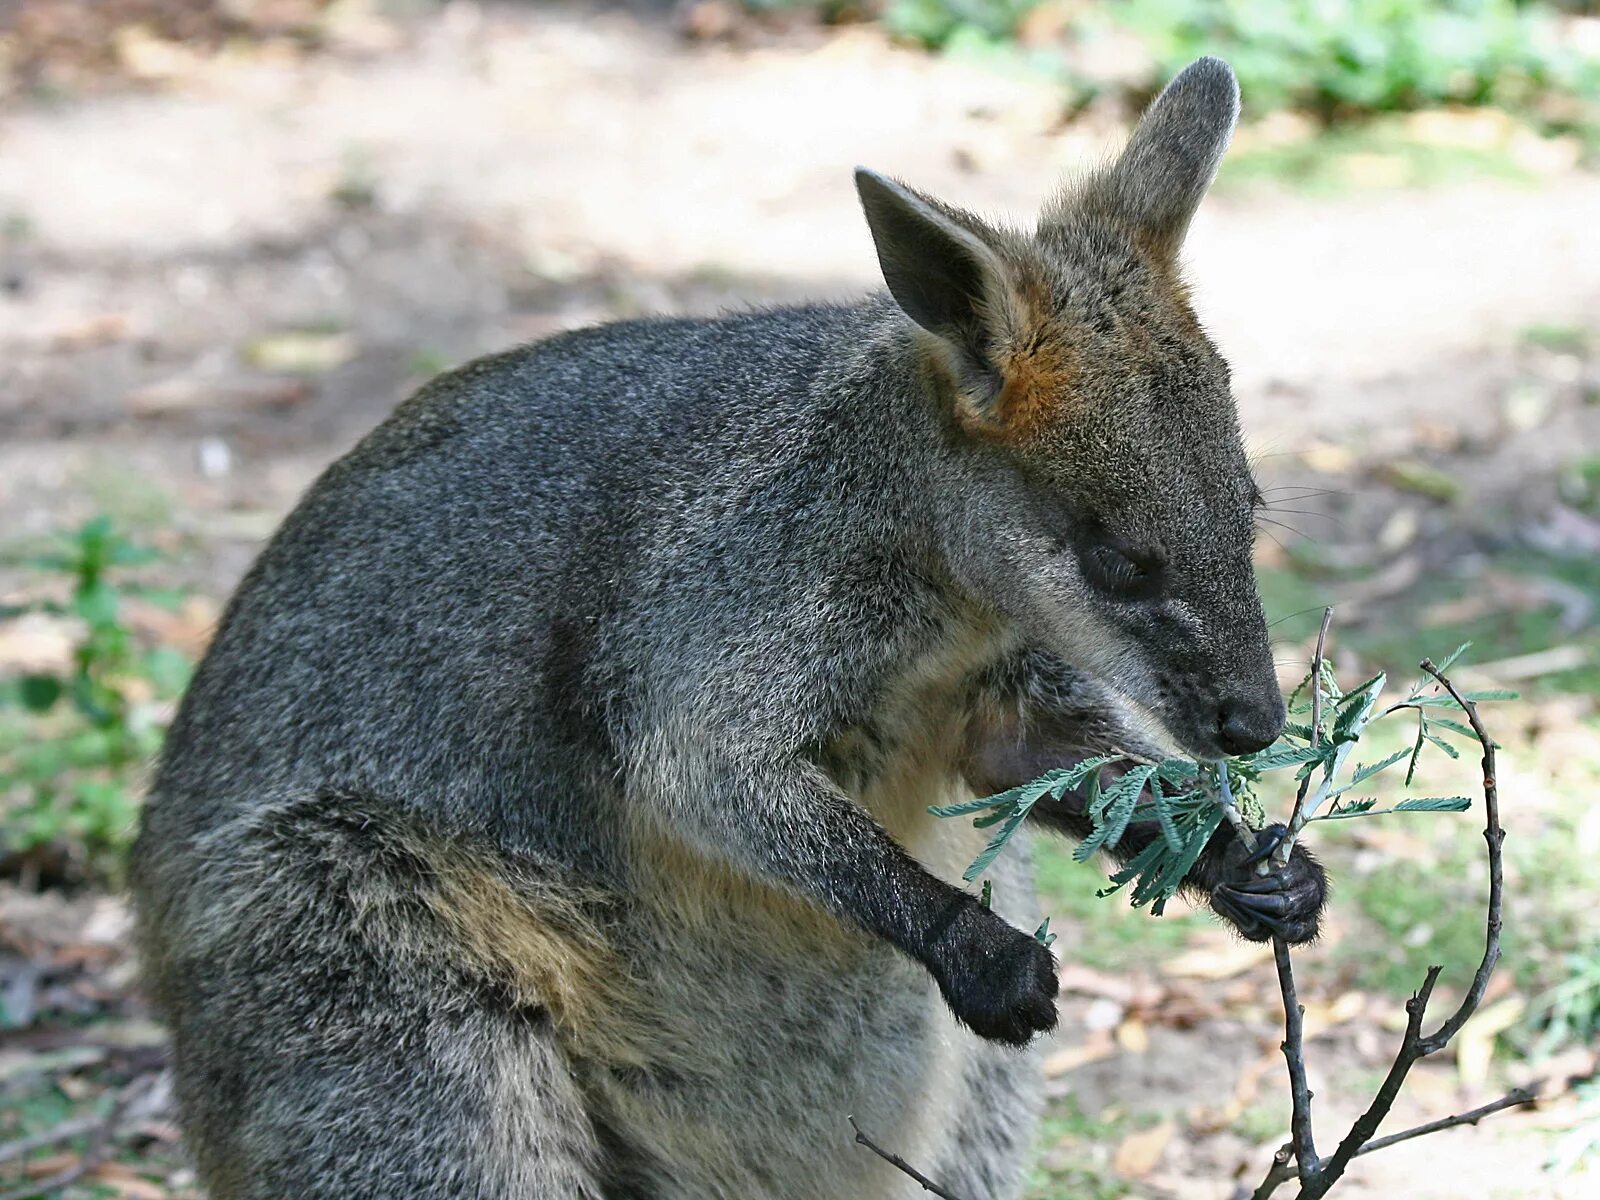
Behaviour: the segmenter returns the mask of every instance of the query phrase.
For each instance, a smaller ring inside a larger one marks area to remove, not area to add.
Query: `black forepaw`
[[[1321,865],[1297,842],[1286,865],[1272,867],[1265,875],[1259,874],[1257,864],[1265,860],[1281,843],[1288,830],[1281,824],[1266,828],[1257,835],[1257,850],[1250,852],[1236,839],[1229,848],[1224,863],[1222,881],[1211,890],[1211,908],[1232,923],[1247,940],[1264,941],[1275,935],[1294,945],[1315,940],[1326,897],[1326,875]]]
[[[940,939],[929,965],[954,1016],[982,1037],[1012,1045],[1023,1045],[1036,1034],[1053,1029],[1056,1023],[1057,972],[1054,957],[1042,943],[973,901],[962,910]]]

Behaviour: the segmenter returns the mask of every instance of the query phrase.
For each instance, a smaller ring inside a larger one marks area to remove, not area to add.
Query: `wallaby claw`
[[[1319,863],[1298,843],[1286,863],[1261,874],[1256,869],[1282,842],[1287,832],[1284,825],[1274,825],[1260,832],[1255,850],[1247,852],[1239,841],[1227,853],[1222,881],[1212,889],[1210,900],[1213,910],[1234,925],[1242,936],[1251,941],[1264,941],[1275,935],[1294,945],[1310,941],[1317,936],[1321,912],[1326,899],[1326,876]]]
[[[1242,866],[1252,866],[1258,864],[1269,856],[1280,846],[1287,834],[1287,826],[1283,824],[1274,824],[1263,829],[1257,833],[1256,849],[1243,861]]]

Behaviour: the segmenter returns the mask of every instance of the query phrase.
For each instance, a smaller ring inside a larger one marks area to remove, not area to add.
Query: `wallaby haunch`
[[[1000,230],[867,171],[856,178],[890,294],[845,307],[800,307],[713,319],[636,321],[576,332],[470,364],[431,383],[319,479],[242,583],[174,724],[137,844],[133,876],[148,983],[173,1032],[183,1128],[213,1200],[838,1200],[920,1195],[915,1184],[852,1143],[848,1114],[951,1191],[976,1200],[1016,1195],[1039,1099],[1028,1040],[1056,1023],[1054,959],[1027,931],[1039,921],[1024,853],[1001,858],[991,911],[957,884],[984,836],[926,807],[1007,787],[1106,747],[1148,748],[1152,730],[1203,759],[1268,745],[1284,723],[1250,561],[1257,494],[1239,440],[1226,367],[1188,307],[1174,258],[1237,118],[1237,84],[1224,63],[1200,60],[1161,94],[1118,160],[1067,190],[1029,234]],[[1223,828],[1188,880],[1250,937],[1315,935],[1323,874],[1304,851],[1259,880]],[[1035,808],[1039,825],[1084,834],[1082,800]],[[1126,858],[1156,834],[1136,824],[1114,851]]]

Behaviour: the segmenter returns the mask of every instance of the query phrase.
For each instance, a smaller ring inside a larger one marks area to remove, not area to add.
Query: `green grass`
[[[1257,1145],[1277,1144],[1283,1141],[1285,1131],[1290,1125],[1289,1104],[1281,1099],[1274,1102],[1262,1101],[1251,1105],[1232,1121],[1229,1128],[1235,1134]]]
[[[1109,1166],[1110,1155],[1116,1144],[1136,1126],[1126,1115],[1087,1115],[1070,1097],[1053,1104],[1042,1119],[1038,1140],[1038,1152],[1024,1192],[1025,1200],[1117,1200],[1134,1195],[1129,1186],[1117,1178]]]
[[[1413,624],[1396,621],[1375,621],[1343,634],[1344,641],[1359,651],[1368,662],[1393,666],[1414,662],[1418,652],[1445,652],[1464,641],[1473,642],[1471,661],[1487,662],[1575,643],[1589,651],[1589,662],[1572,669],[1543,675],[1518,686],[1531,695],[1566,692],[1591,695],[1600,692],[1600,630],[1592,620],[1576,631],[1563,627],[1563,606],[1553,600],[1537,607],[1499,609],[1463,620]],[[1554,554],[1533,548],[1509,549],[1493,556],[1494,572],[1528,582],[1546,578],[1561,586],[1575,589],[1600,611],[1600,559],[1577,555]],[[1425,616],[1429,606],[1466,598],[1482,590],[1479,580],[1432,576],[1403,598],[1403,610]]]

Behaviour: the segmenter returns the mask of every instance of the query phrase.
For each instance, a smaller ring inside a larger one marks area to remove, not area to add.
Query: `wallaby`
[[[1237,119],[1237,85],[1225,63],[1191,65],[1157,99],[1119,158],[1063,193],[1029,234],[1001,230],[866,170],[856,178],[889,296],[707,319],[633,321],[571,333],[469,364],[427,385],[316,482],[240,586],[174,723],[135,850],[133,880],[147,981],[171,1028],[183,1128],[213,1200],[839,1200],[921,1195],[913,1182],[852,1142],[849,1114],[943,1186],[971,1200],[1016,1196],[1040,1098],[1027,1041],[1056,1023],[1056,982],[1021,841],[996,864],[991,909],[959,881],[985,835],[927,807],[1007,787],[1110,746],[1152,753],[1159,741],[1205,759],[1267,746],[1285,719],[1250,564],[1257,492],[1242,450],[1225,366],[1189,308],[1174,259]],[[1315,936],[1324,876],[1304,850],[1261,878],[1224,826],[1187,881],[1251,938]],[[1082,797],[1035,809],[1038,825],[1083,835]],[[1136,823],[1113,852],[1125,859],[1158,834]]]

